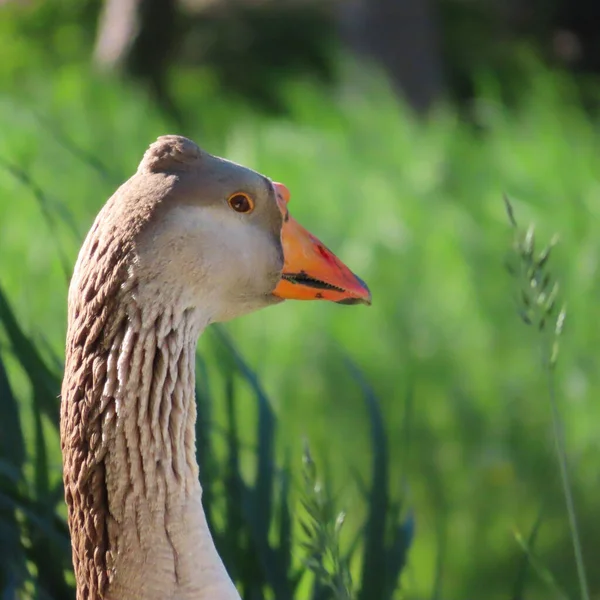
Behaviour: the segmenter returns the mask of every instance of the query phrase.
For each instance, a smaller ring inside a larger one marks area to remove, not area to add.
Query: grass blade
[[[368,412],[371,426],[371,435],[374,452],[372,482],[369,494],[369,512],[365,527],[364,556],[359,596],[359,600],[370,600],[375,597],[383,599],[386,586],[386,565],[385,542],[386,522],[389,505],[388,488],[388,465],[389,461],[386,435],[378,400],[359,369],[352,361],[346,359],[350,372],[361,387]]]
[[[18,405],[11,388],[1,354],[0,355],[0,492],[10,497],[14,497],[18,492],[18,488],[23,480],[23,468],[25,460],[25,444],[22,431]],[[0,588],[6,596],[22,586],[26,579],[28,574],[26,558],[22,541],[20,527],[14,507],[0,504]]]
[[[235,401],[235,386],[232,372],[227,372],[225,376],[225,398],[227,409],[228,428],[227,435],[227,464],[224,484],[226,493],[225,503],[226,507],[225,511],[227,522],[226,538],[228,543],[228,551],[232,558],[232,564],[236,564],[237,575],[243,583],[246,593],[251,592],[248,588],[248,571],[252,569],[252,557],[243,557],[243,532],[244,526],[242,514],[242,488],[243,482],[240,467],[240,444]]]
[[[64,149],[81,162],[96,172],[110,185],[114,187],[119,185],[127,178],[123,175],[112,171],[97,155],[75,143],[64,131],[59,130],[56,126],[47,116],[33,110],[31,111],[39,126],[47,131],[57,143],[61,145]]]
[[[276,421],[268,399],[255,372],[247,364],[222,327],[217,326],[212,328],[217,337],[228,353],[237,371],[249,385],[254,393],[258,407],[257,442],[257,470],[255,483],[253,488],[242,485],[243,500],[242,504],[247,526],[253,542],[255,551],[266,579],[278,599],[285,600],[291,596],[284,566],[281,562],[278,554],[274,552],[269,543],[269,534],[273,520],[274,475],[275,471],[274,446]]]
[[[21,329],[6,297],[0,286],[0,320],[3,324],[15,355],[32,385],[39,409],[46,415],[58,430],[59,426],[59,403],[58,399],[60,387],[60,380],[47,366],[34,345]]]
[[[18,404],[16,399],[13,394],[5,367],[0,353],[0,458],[7,460],[20,472],[25,460],[25,444],[22,431]]]
[[[280,477],[280,485],[279,500],[280,502],[278,520],[279,527],[278,538],[278,553],[281,566],[284,573],[289,576],[291,575],[292,545],[292,518],[290,512],[290,472],[289,459],[286,459],[285,464]]]
[[[231,356],[238,371],[254,391],[258,406],[258,429],[257,433],[258,447],[258,455],[257,474],[255,487],[256,501],[256,513],[255,517],[258,521],[258,528],[262,531],[264,536],[268,538],[268,531],[272,516],[272,504],[274,483],[273,479],[274,467],[274,442],[275,418],[268,399],[261,385],[255,372],[249,367],[235,347],[230,339],[222,328],[215,328],[220,341],[224,344]]]
[[[65,281],[69,282],[71,274],[70,262],[61,243],[61,237],[58,232],[54,214],[50,207],[51,203],[42,189],[25,170],[18,166],[1,157],[0,158],[0,163],[13,177],[30,190],[37,202],[48,227],[53,236],[56,246],[60,263],[65,277]]]
[[[540,511],[528,536],[526,544],[521,544],[523,551],[522,559],[517,572],[517,575],[511,596],[511,600],[524,600],[528,574],[531,563],[529,556],[533,550],[542,521],[542,511]]]
[[[551,572],[536,558],[531,548],[518,532],[515,535],[517,541],[521,547],[531,566],[542,582],[545,583],[548,588],[557,600],[570,600],[569,596],[561,588]]]
[[[398,588],[400,576],[407,563],[408,553],[414,539],[415,523],[414,513],[410,511],[405,520],[396,525],[394,529],[390,545],[386,550],[386,585],[384,597],[391,599]],[[394,511],[393,521],[397,522],[399,519],[400,508]]]
[[[29,554],[37,566],[37,584],[53,598],[67,598],[72,592],[66,581],[64,571],[64,554],[57,552],[51,538],[44,534],[40,534],[39,529],[29,527],[31,545]],[[41,407],[42,399],[38,392],[34,389],[33,419],[34,417],[35,437],[34,475],[36,505],[38,509],[38,518],[50,524],[54,521],[54,500],[56,493],[50,486],[49,461],[43,424]],[[62,491],[62,481],[59,487]]]

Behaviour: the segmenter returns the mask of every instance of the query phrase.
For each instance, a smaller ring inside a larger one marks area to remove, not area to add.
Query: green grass
[[[413,514],[416,534],[401,579],[405,599],[482,599],[519,598],[548,599],[542,568],[570,598],[581,597],[552,433],[552,416],[534,334],[518,320],[518,291],[503,267],[512,239],[501,196],[507,193],[521,222],[535,221],[543,239],[559,231],[562,242],[551,260],[569,310],[555,381],[569,452],[571,477],[591,597],[600,595],[600,572],[592,562],[600,550],[597,425],[600,420],[597,309],[600,287],[600,203],[598,122],[581,111],[564,80],[536,70],[518,108],[509,111],[497,102],[491,85],[483,88],[475,109],[478,128],[467,125],[451,107],[442,108],[428,124],[415,121],[379,86],[366,98],[346,89],[332,96],[299,81],[288,90],[293,117],[273,121],[217,96],[182,72],[174,82],[191,127],[185,133],[207,149],[260,170],[291,188],[293,213],[369,283],[374,296],[371,309],[291,301],[226,326],[248,369],[230,395],[230,374],[240,369],[214,331],[201,340],[200,353],[210,386],[213,451],[207,460],[220,478],[223,465],[238,465],[247,485],[271,487],[284,483],[252,480],[262,444],[272,443],[273,461],[289,467],[292,498],[301,487],[302,441],[306,435],[340,509],[347,514],[340,541],[344,557],[363,522],[380,531],[368,547],[380,554],[393,547],[393,527]],[[0,95],[0,282],[21,325],[49,368],[33,365],[31,382],[16,360],[5,329],[0,328],[0,353],[9,378],[0,377],[2,407],[10,386],[13,411],[19,410],[24,442],[6,442],[24,466],[26,496],[59,507],[60,458],[51,412],[38,390],[59,378],[65,328],[66,276],[93,216],[119,183],[134,171],[146,147],[157,135],[177,132],[138,93],[114,82],[94,80],[78,67],[65,67],[50,74],[38,71]],[[377,498],[389,519],[376,525],[369,515],[373,510],[372,483],[380,465],[389,483],[388,499]],[[214,486],[216,527],[241,519],[247,528],[255,520],[223,506],[222,487]],[[389,447],[374,452],[371,428],[377,427],[368,398],[378,397]],[[535,528],[533,555],[542,567],[523,571],[523,545]],[[350,563],[356,591],[369,572],[359,551]],[[65,545],[64,529],[58,521],[39,544]],[[242,562],[246,530],[223,555]],[[295,536],[291,552],[294,568],[301,566],[303,553]],[[240,449],[234,454],[225,434],[235,427]],[[293,527],[298,528],[303,510],[292,500]],[[298,598],[310,598],[310,588],[301,585]],[[16,427],[1,429],[0,444]],[[49,448],[46,461],[38,460],[42,446]],[[30,529],[37,522],[19,515]]]

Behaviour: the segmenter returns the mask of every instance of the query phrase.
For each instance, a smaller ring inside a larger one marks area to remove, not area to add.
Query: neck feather
[[[83,305],[74,304],[67,342],[67,356],[61,413],[61,432],[64,466],[64,478],[79,600],[119,599],[176,600],[210,598],[240,600],[215,549],[201,505],[201,495],[195,451],[194,359],[197,340],[205,324],[197,309],[155,306],[148,310],[132,299],[142,295],[122,288],[114,303],[106,302],[95,315]],[[121,301],[127,291],[128,302]]]

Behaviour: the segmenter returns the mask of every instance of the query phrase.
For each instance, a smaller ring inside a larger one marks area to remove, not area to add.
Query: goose
[[[115,192],[98,214],[80,250],[69,287],[65,371],[61,393],[61,442],[64,486],[78,600],[241,600],[215,547],[202,506],[202,493],[195,453],[195,350],[200,335],[209,324],[228,320],[289,299],[323,299],[344,304],[371,303],[371,294],[366,284],[288,213],[290,190],[253,170],[206,152],[184,136],[161,136],[148,147],[134,175]]]

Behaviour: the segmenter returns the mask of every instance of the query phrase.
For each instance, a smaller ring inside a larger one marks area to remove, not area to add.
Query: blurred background
[[[535,223],[541,244],[558,232],[561,242],[548,263],[570,310],[556,370],[556,390],[562,413],[591,598],[600,598],[599,442],[600,398],[598,303],[600,296],[600,134],[599,130],[600,4],[592,0],[0,0],[0,597],[5,598],[74,598],[62,495],[57,421],[69,277],[82,240],[103,203],[135,169],[148,145],[160,134],[183,133],[208,150],[249,166],[290,187],[293,213],[368,282],[373,294],[372,308],[289,302],[229,324],[218,334],[206,333],[198,349],[202,463],[218,546],[247,598],[327,598],[305,574],[301,532],[302,442],[306,437],[337,509],[348,512],[340,543],[359,599],[513,600],[581,597],[554,448],[547,376],[539,357],[541,334],[519,319],[519,287],[504,268],[514,240],[502,198],[511,198],[519,224]],[[278,589],[260,565],[246,562],[253,552],[252,519],[246,512],[232,531],[232,455],[239,489],[253,492],[260,469],[271,470],[268,504],[275,506],[265,540],[286,558],[284,583]],[[287,514],[293,523],[286,544],[272,536]]]

